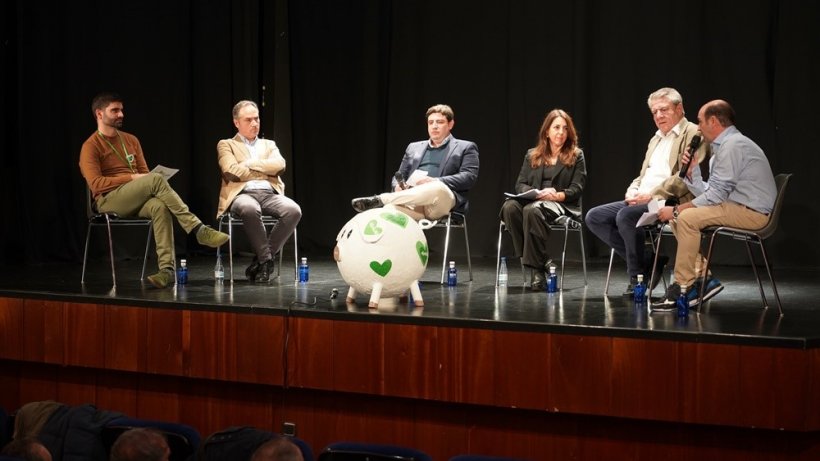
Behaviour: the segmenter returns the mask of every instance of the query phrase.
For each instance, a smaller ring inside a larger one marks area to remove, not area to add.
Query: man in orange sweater
[[[122,98],[112,93],[102,93],[92,100],[92,109],[98,128],[84,143],[81,150],[79,163],[81,171],[93,196],[97,210],[101,212],[114,212],[122,216],[136,216],[152,219],[158,259],[159,272],[147,277],[150,283],[161,289],[173,284],[175,277],[173,269],[175,260],[172,216],[176,218],[182,228],[188,233],[194,232],[199,243],[209,247],[216,248],[228,241],[229,236],[203,225],[200,219],[190,212],[187,206],[161,175],[149,172],[139,141],[134,135],[121,131],[124,115]]]

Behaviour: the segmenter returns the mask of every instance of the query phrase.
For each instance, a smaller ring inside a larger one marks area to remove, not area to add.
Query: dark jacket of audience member
[[[54,461],[81,461],[96,460],[107,461],[106,447],[102,443],[101,433],[104,426],[113,419],[123,415],[117,412],[98,410],[95,406],[87,404],[73,407],[62,405],[57,408],[43,426],[37,437],[50,452]]]

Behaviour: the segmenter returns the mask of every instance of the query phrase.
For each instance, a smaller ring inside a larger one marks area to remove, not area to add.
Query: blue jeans
[[[603,241],[627,262],[627,271],[630,276],[636,276],[645,272],[645,232],[643,228],[636,228],[635,226],[642,214],[648,211],[647,204],[629,206],[623,201],[617,201],[595,207],[588,211],[585,222],[590,231]]]

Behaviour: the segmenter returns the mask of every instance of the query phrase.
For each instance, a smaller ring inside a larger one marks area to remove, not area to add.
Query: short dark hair
[[[116,93],[110,92],[103,92],[94,97],[92,101],[92,114],[96,120],[96,110],[103,110],[109,105],[114,102],[118,102],[122,103],[123,99]]]
[[[439,104],[429,107],[424,118],[428,119],[430,115],[434,113],[438,113],[444,115],[448,121],[448,122],[453,121],[454,117],[454,112],[450,106],[445,104]]]

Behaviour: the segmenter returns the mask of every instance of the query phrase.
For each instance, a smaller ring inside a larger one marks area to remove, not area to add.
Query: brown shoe
[[[175,280],[175,275],[173,270],[169,268],[164,268],[157,273],[146,277],[149,282],[154,286],[161,289],[169,286],[173,284]]]

